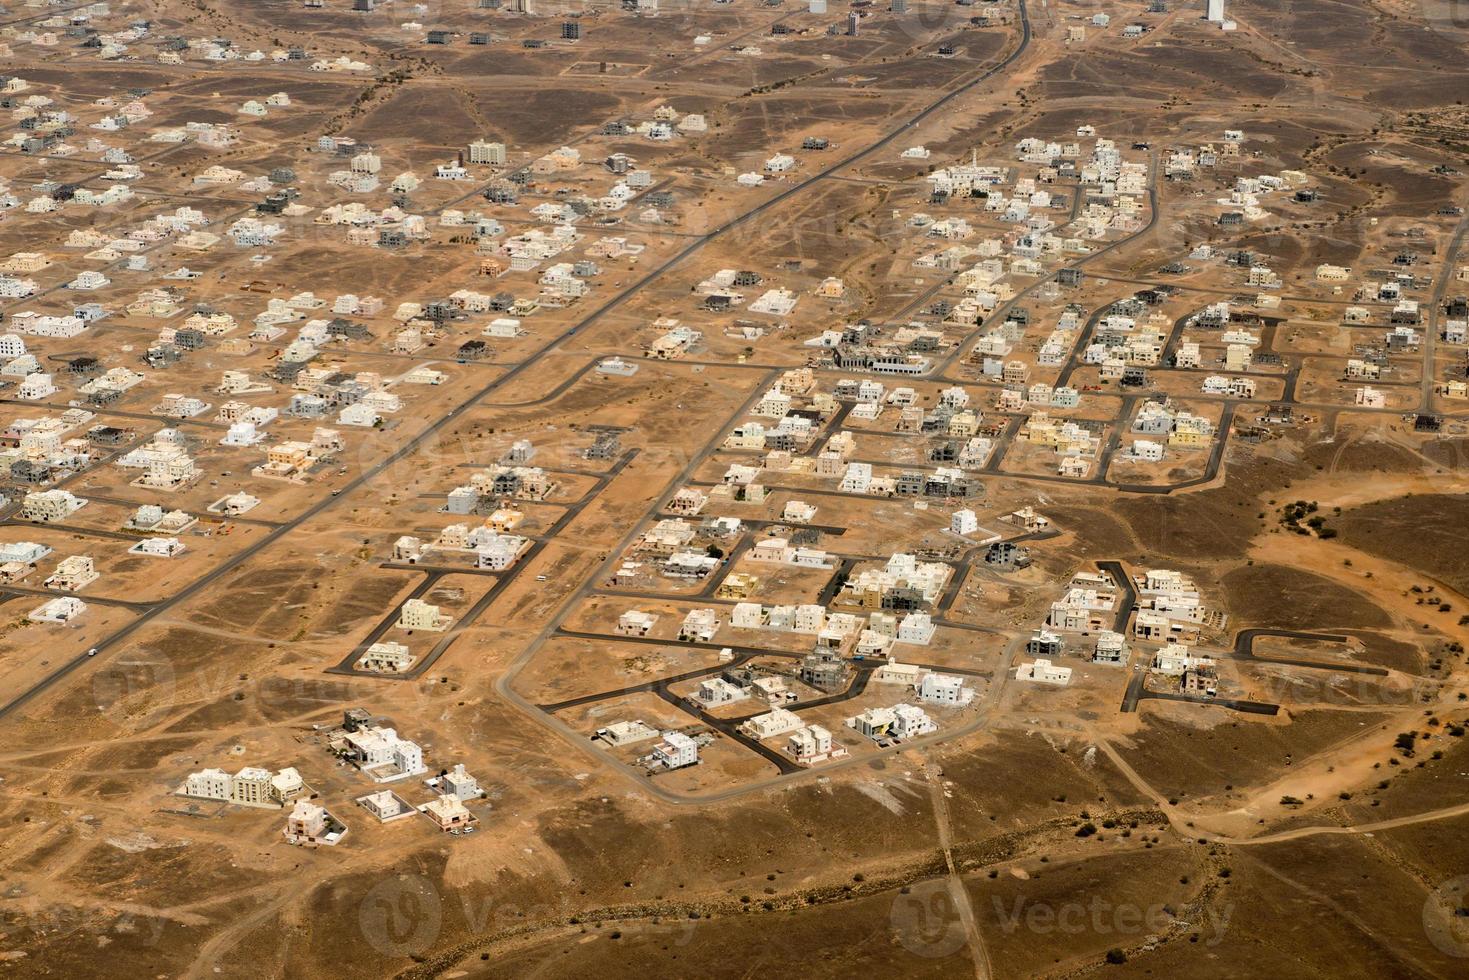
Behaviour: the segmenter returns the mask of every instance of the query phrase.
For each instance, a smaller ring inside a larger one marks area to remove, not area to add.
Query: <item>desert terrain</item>
[[[857,975],[1016,977],[1460,977],[1469,961],[1469,537],[1469,24],[1450,3],[993,0],[628,0],[246,0],[4,1],[0,10],[0,670],[0,976],[192,978]]]

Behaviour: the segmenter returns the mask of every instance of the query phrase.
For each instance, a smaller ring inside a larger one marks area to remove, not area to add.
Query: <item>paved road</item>
[[[1346,644],[1350,638],[1343,635],[1273,628],[1253,628],[1241,631],[1237,634],[1233,651],[1225,656],[1231,659],[1252,660],[1256,662],[1377,676],[1388,676],[1390,672],[1382,667],[1334,661],[1323,661],[1294,658],[1263,657],[1254,652],[1254,642],[1258,637],[1271,636],[1292,639],[1312,640]]]
[[[202,512],[184,511],[200,522],[217,525],[236,524],[272,528],[279,527],[281,522],[235,515],[214,514],[206,511]],[[138,501],[100,494],[90,491],[84,491],[86,499],[93,502],[106,503],[129,508],[137,508]],[[87,473],[92,471],[87,469],[81,473]]]
[[[588,742],[585,735],[542,710],[514,689],[513,682],[550,638],[561,633],[561,625],[582,600],[591,595],[621,561],[623,555],[666,507],[668,502],[689,477],[715,450],[707,445],[704,450],[694,455],[679,473],[675,474],[651,506],[644,520],[633,525],[611,550],[595,572],[567,597],[547,624],[495,682],[496,693],[530,717],[626,776],[658,797],[671,802],[685,802],[686,798],[649,783],[624,765],[620,759],[600,746]],[[778,373],[772,370],[727,419],[720,432],[746,414],[757,403]],[[707,644],[717,649],[723,645]],[[595,639],[598,634],[585,634]]]
[[[17,518],[0,519],[0,526],[13,527],[25,529],[42,529],[70,534],[77,536],[86,536],[125,541],[135,544],[151,536],[140,533],[130,533],[108,529],[92,528],[68,524],[45,522],[35,522]]]
[[[157,423],[162,423],[172,428],[195,426],[207,428],[223,432],[228,430],[229,425],[202,418],[176,418],[141,412],[115,409],[88,405],[80,407],[96,416],[105,416]],[[14,405],[29,409],[46,408],[60,413],[74,409],[78,406],[57,402],[29,400],[5,397],[0,397],[0,404]]]
[[[773,764],[781,776],[803,771],[803,767],[740,730],[736,721],[711,715],[696,703],[675,695],[664,686],[654,688],[654,692],[659,698],[690,715],[698,721],[718,731]]]
[[[1251,714],[1274,716],[1279,712],[1279,704],[1250,701],[1249,700],[1189,695],[1177,692],[1161,692],[1144,690],[1138,696],[1138,700],[1163,700],[1212,705]]]
[[[1436,380],[1435,353],[1440,321],[1449,284],[1454,280],[1455,262],[1469,228],[1469,216],[1466,216],[1458,225],[1447,248],[1442,269],[1431,298],[1428,322],[1422,336],[1422,349],[1423,361],[1419,410],[1423,413],[1431,412],[1433,407],[1433,390]]]
[[[78,655],[0,708],[0,720],[20,709],[62,679],[89,662],[106,661],[104,656],[153,619],[194,598],[270,546],[286,537],[417,452],[445,429],[456,423],[461,415],[518,378],[542,357],[578,332],[629,300],[690,251],[686,249],[549,340],[523,361],[481,387],[405,441],[401,446],[342,486],[336,495],[324,497],[307,508],[296,517],[280,525],[174,595],[100,641],[96,646],[99,656]]]
[[[35,597],[50,599],[66,596],[73,596],[87,603],[122,608],[137,612],[150,610],[156,603],[144,601],[134,601],[88,595],[78,593],[42,588],[25,587],[14,584],[0,585],[0,596]]]
[[[512,568],[500,573],[486,573],[476,569],[435,568],[412,597],[420,597],[444,574],[495,574],[496,581],[458,620],[427,654],[406,671],[395,674],[385,674],[357,669],[355,665],[370,645],[392,628],[397,618],[397,610],[390,612],[364,641],[327,672],[384,680],[412,681],[425,674],[502,593],[513,583],[565,526],[575,519],[639,453],[634,449],[624,453],[613,467],[599,477],[595,485],[581,498],[566,509],[548,529],[546,535],[536,541],[521,555]]]
[[[97,643],[98,657],[78,655],[0,708],[0,719],[12,714],[89,661],[98,660],[156,617],[193,598],[278,541],[412,454],[466,411],[519,377],[544,355],[620,307],[713,240],[752,221],[841,170],[878,152],[961,96],[1012,64],[1030,46],[1031,30],[1024,0],[1020,0],[1021,40],[1015,51],[973,80],[946,93],[886,136],[790,187],[753,208],[711,229],[550,340],[527,358],[481,388],[427,426],[392,453],[343,486],[337,496],[323,498],[175,594]],[[557,388],[557,393],[565,391],[575,379],[569,379]],[[433,663],[428,658],[416,668],[420,673]]]
[[[1113,560],[1097,562],[1098,568],[1110,575],[1116,584],[1120,593],[1114,620],[1113,631],[1125,635],[1127,631],[1127,624],[1131,614],[1137,607],[1137,593],[1133,582],[1121,562]]]
[[[539,709],[548,713],[552,713],[596,703],[634,693],[650,692],[660,687],[666,688],[671,685],[717,675],[728,669],[733,669],[743,666],[756,657],[754,653],[745,652],[727,662],[709,666],[609,691],[595,692],[558,701],[538,704]],[[608,636],[609,641],[618,638]]]
[[[1083,479],[1053,474],[1009,472],[1000,469],[1004,456],[1024,423],[1024,416],[1009,418],[1006,430],[996,441],[990,456],[977,472],[1013,480],[1108,488],[1124,493],[1158,495],[1165,495],[1211,483],[1218,477],[1228,446],[1228,437],[1239,403],[1227,400],[1221,407],[1221,416],[1217,431],[1218,437],[1212,443],[1203,473],[1199,476],[1171,483],[1157,484],[1118,483],[1107,480],[1100,462],[1095,475]],[[837,490],[789,486],[763,481],[767,489],[785,490],[794,494],[852,498],[853,494]],[[853,459],[854,462],[870,462],[875,466],[897,469],[905,468],[888,460],[869,460]],[[706,481],[698,481],[693,485],[711,487],[718,484]],[[862,432],[862,436],[883,435],[887,433]],[[1402,411],[1391,410],[1400,416]]]
[[[1015,295],[1011,300],[999,306],[986,320],[990,323],[1003,323],[1007,313],[1033,292],[1053,279],[1064,269],[1080,270],[1082,266],[1146,235],[1155,227],[1159,216],[1157,187],[1159,172],[1156,156],[1150,161],[1149,202],[1149,221],[1136,232],[1122,237],[1081,258],[1053,274],[1041,278]],[[1099,309],[1088,322],[1087,329],[1079,338],[1066,367],[1057,382],[1057,387],[1066,384],[1092,327],[1103,311]],[[950,378],[947,373],[961,356],[971,341],[977,338],[978,330],[976,336],[965,340],[944,360],[935,375],[936,379],[963,383],[965,379]],[[1073,220],[1079,208],[1083,190],[1078,185],[1073,206]]]
[[[1120,713],[1136,713],[1138,703],[1144,692],[1143,685],[1145,677],[1145,669],[1135,669],[1124,694],[1120,709]]]
[[[1233,648],[1228,651],[1199,650],[1201,654],[1216,658],[1374,676],[1388,676],[1389,671],[1380,667],[1342,662],[1309,660],[1297,658],[1262,657],[1254,653],[1254,642],[1258,637],[1267,636],[1346,643],[1350,639],[1343,635],[1273,628],[1253,628],[1240,631],[1236,636]],[[1249,713],[1275,715],[1279,709],[1279,705],[1238,699],[1206,698],[1178,693],[1146,691],[1144,687],[1145,671],[1136,671],[1133,675],[1125,692],[1120,709],[1123,713],[1136,712],[1139,701],[1149,699],[1184,701],[1216,705]],[[1109,561],[1098,565],[1108,566],[1118,564]]]
[[[650,510],[648,518],[631,528],[595,574],[568,598],[540,635],[531,643],[496,682],[496,690],[504,698],[575,744],[588,747],[584,736],[542,711],[514,691],[513,681],[576,606],[610,570],[641,533],[648,520],[663,510],[677,489],[692,476],[717,447],[711,444],[695,455],[668,485]],[[641,289],[698,249],[710,239],[748,222],[837,171],[870,156],[891,143],[964,93],[973,89],[1010,65],[1023,54],[1031,41],[1031,28],[1024,0],[1019,0],[1021,38],[1016,50],[972,81],[949,92],[881,139],[794,186],[740,217],[723,224],[678,253],[633,286],[629,294]],[[663,800],[675,803],[691,802],[690,798],[638,781]],[[756,781],[715,797],[726,798],[757,790],[775,781]],[[731,423],[744,415],[763,393],[764,386],[756,388],[743,406],[732,416]],[[621,771],[628,772],[614,757],[591,745],[589,750],[603,760],[614,763]]]
[[[1024,0],[1020,0],[1021,37],[1017,48],[998,63],[966,84],[952,89],[885,136],[740,215],[714,227],[547,342],[525,360],[478,389],[378,462],[341,487],[338,494],[319,500],[290,521],[280,524],[168,599],[153,606],[97,644],[99,654],[111,653],[149,622],[196,597],[266,549],[326,511],[419,450],[429,440],[456,422],[462,413],[474,407],[521,376],[545,354],[567,342],[579,332],[622,306],[709,242],[772,211],[820,181],[879,152],[955,100],[1005,69],[1023,54],[1031,40],[1031,27]],[[22,708],[92,659],[107,660],[106,656],[91,658],[83,654],[69,661],[0,709],[0,719]],[[511,691],[509,683],[580,597],[580,590],[564,606],[552,624],[496,684],[502,695],[536,717],[548,718]],[[705,457],[702,453],[668,486],[657,510]],[[609,562],[624,550],[626,545],[611,552]],[[757,788],[759,784],[740,788],[741,793]],[[641,530],[636,526],[629,533],[629,539]],[[423,669],[433,662],[427,657]]]
[[[1218,706],[1247,713],[1274,716],[1279,712],[1279,705],[1248,700],[1190,695],[1178,692],[1156,691],[1147,690],[1144,685],[1147,674],[1146,670],[1135,670],[1126,689],[1120,709],[1121,713],[1135,713],[1141,700],[1161,700]]]

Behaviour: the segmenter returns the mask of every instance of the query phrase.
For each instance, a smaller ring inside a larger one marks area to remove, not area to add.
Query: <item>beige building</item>
[[[421,630],[439,632],[446,630],[452,623],[452,617],[442,614],[439,607],[416,598],[410,598],[401,606],[398,628],[405,630]]]
[[[406,671],[412,664],[415,659],[407,646],[393,641],[373,643],[356,664],[357,669],[382,673],[400,673]]]
[[[458,797],[448,794],[442,794],[435,800],[423,805],[420,809],[427,816],[442,830],[447,832],[467,828],[475,822],[476,818],[464,805]]]

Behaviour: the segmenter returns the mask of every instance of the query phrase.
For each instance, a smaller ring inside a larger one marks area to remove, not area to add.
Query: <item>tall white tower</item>
[[[1217,23],[1221,23],[1225,20],[1224,11],[1224,0],[1206,0],[1206,21]]]

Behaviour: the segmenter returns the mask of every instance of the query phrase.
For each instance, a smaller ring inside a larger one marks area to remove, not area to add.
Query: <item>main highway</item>
[[[642,789],[672,804],[693,804],[725,799],[766,788],[786,780],[799,779],[813,772],[780,773],[708,796],[694,797],[671,792],[639,776],[576,730],[546,712],[514,690],[514,681],[551,637],[555,635],[571,611],[603,582],[653,517],[663,510],[676,492],[717,449],[723,428],[669,481],[641,521],[633,525],[592,575],[566,598],[551,620],[495,682],[497,693],[543,725],[627,777]],[[725,222],[688,246],[632,287],[638,290],[718,236],[751,221],[763,213],[884,148],[962,96],[1017,62],[1031,43],[1032,33],[1025,0],[1019,0],[1020,40],[1013,51],[972,80],[949,91],[873,143],[800,182],[743,215]],[[744,405],[730,419],[730,424],[742,417],[764,392],[758,385]],[[949,738],[985,723],[989,708],[962,728],[940,734]],[[1004,673],[1015,652],[1013,646],[1006,653],[1006,665],[997,674],[991,690],[997,696]],[[934,740],[936,735],[911,742],[909,746]],[[824,766],[820,772],[829,773],[834,766]],[[619,303],[627,298],[626,294],[612,302]],[[851,758],[835,766],[852,764]]]
[[[780,207],[790,199],[885,148],[906,133],[1014,63],[1031,44],[1032,32],[1025,0],[1018,0],[1021,30],[1018,45],[1008,55],[970,81],[947,92],[870,145],[839,160],[737,216],[715,226],[560,333],[552,337],[528,357],[478,389],[375,464],[369,466],[332,495],[323,497],[293,518],[270,531],[164,601],[153,606],[85,651],[77,655],[0,707],[0,720],[11,716],[88,663],[103,662],[143,627],[200,595],[259,554],[317,518],[418,451],[467,412],[520,377],[547,354],[619,308],[712,241]],[[510,693],[508,682],[550,632],[550,627],[497,686],[502,694],[533,715],[544,717],[534,706]],[[567,602],[557,620],[568,611],[580,592]],[[612,554],[625,550],[625,544]]]

